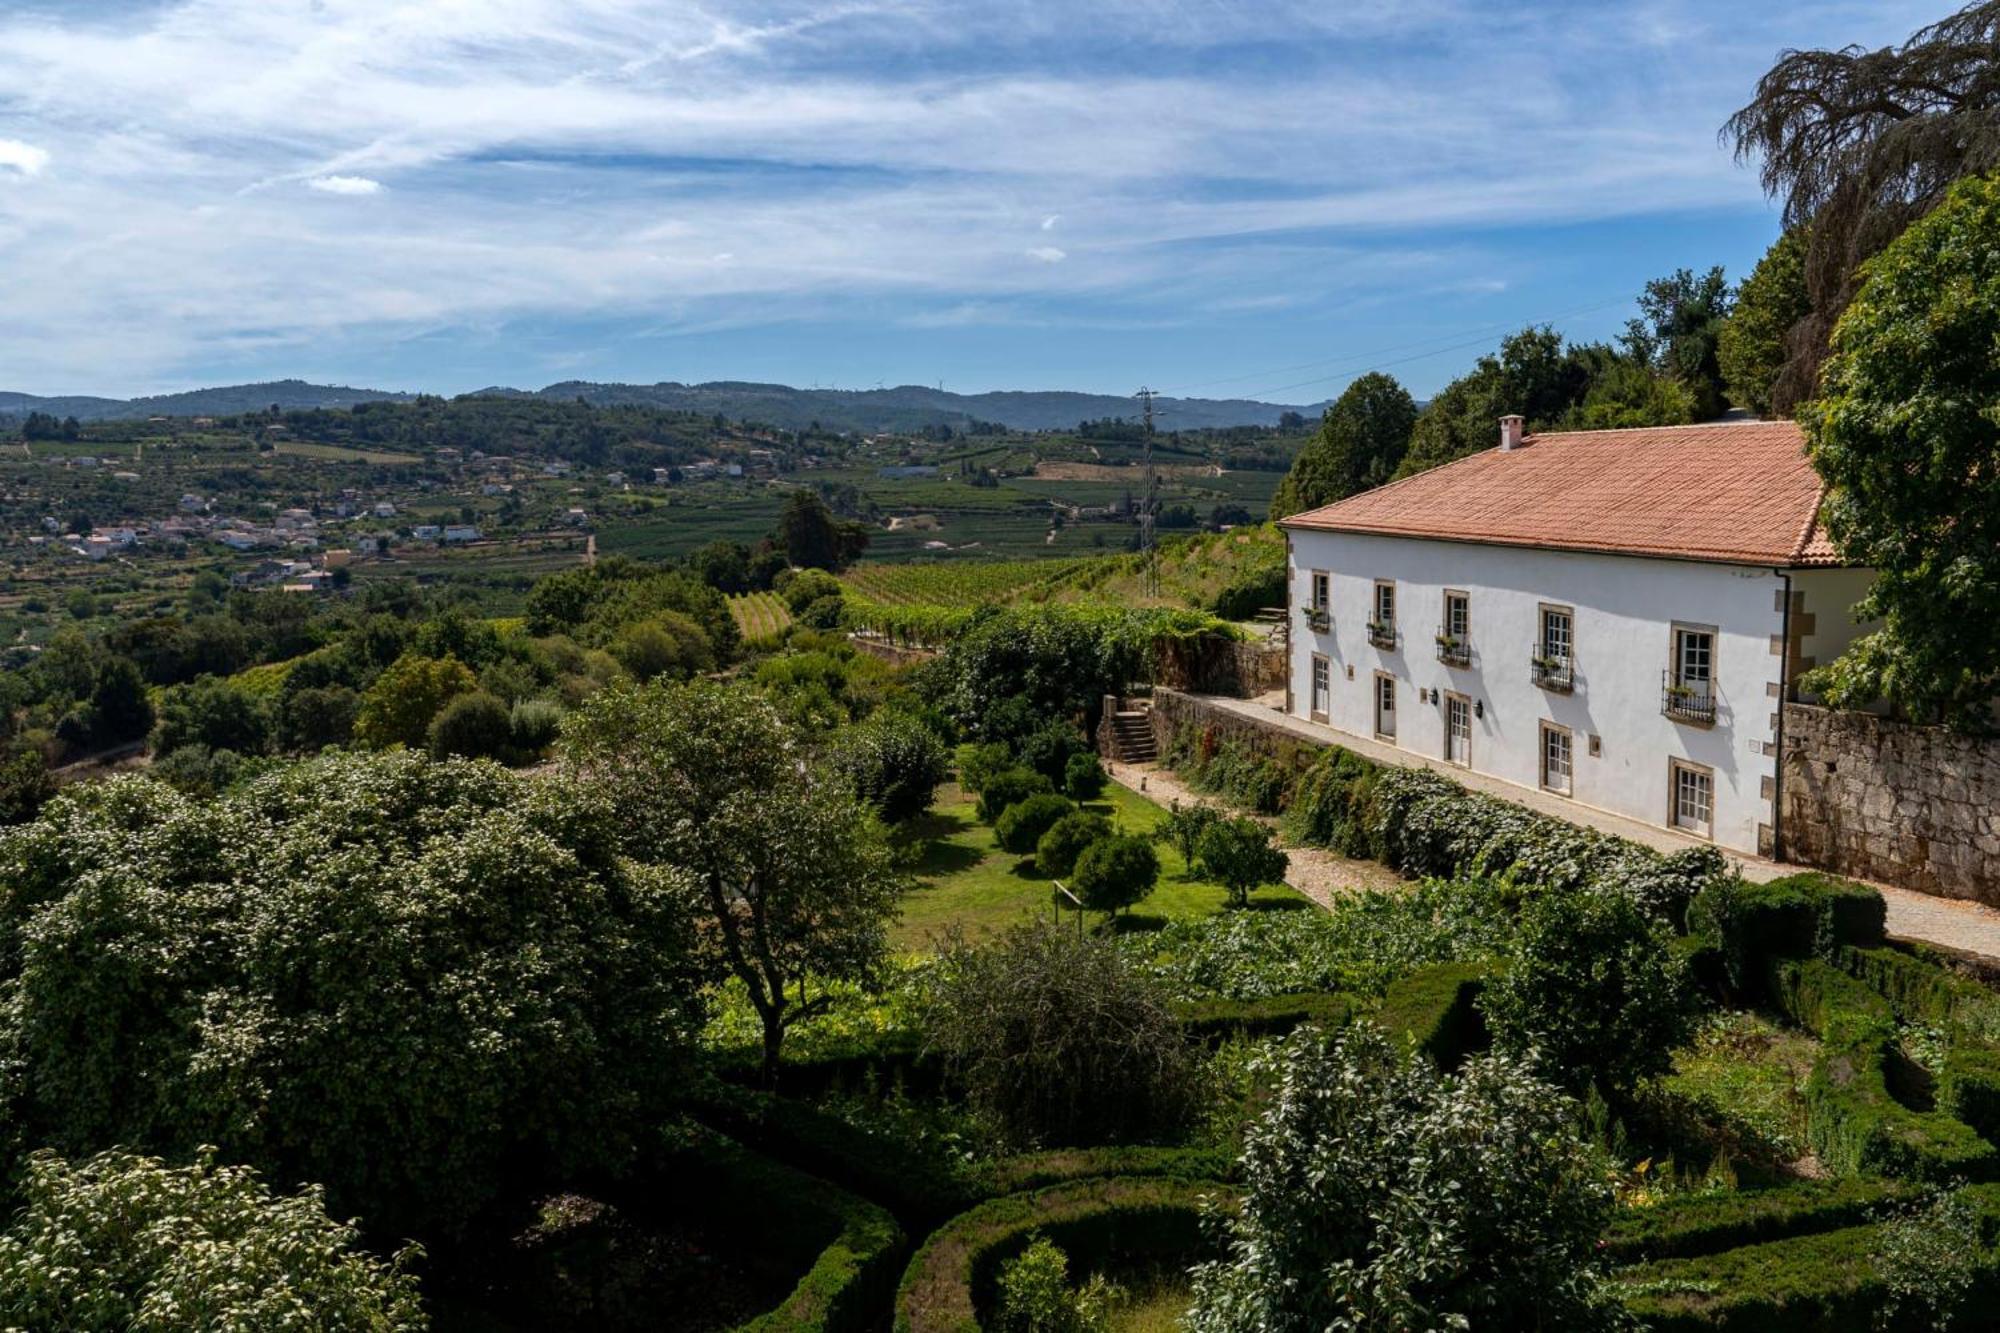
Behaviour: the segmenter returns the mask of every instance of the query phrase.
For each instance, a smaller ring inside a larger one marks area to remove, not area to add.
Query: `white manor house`
[[[1823,490],[1793,422],[1743,421],[1686,427],[1524,434],[1521,417],[1504,417],[1498,447],[1286,520],[1292,622],[1285,708],[1293,717],[1754,855],[1778,847],[1783,709],[1802,670],[1835,658],[1861,629],[1848,614],[1873,576],[1841,565],[1818,522]]]

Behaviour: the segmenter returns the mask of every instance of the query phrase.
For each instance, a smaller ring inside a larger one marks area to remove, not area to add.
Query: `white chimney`
[[[1509,414],[1499,418],[1500,436],[1500,451],[1505,452],[1512,451],[1520,446],[1523,439],[1525,421],[1522,415]]]

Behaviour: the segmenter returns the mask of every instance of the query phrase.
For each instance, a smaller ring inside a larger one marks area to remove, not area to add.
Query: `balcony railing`
[[[1716,717],[1716,700],[1711,680],[1676,680],[1671,671],[1664,671],[1662,681],[1662,714],[1672,719],[1702,725],[1712,725]]]
[[[1531,656],[1531,677],[1534,684],[1543,689],[1561,693],[1572,693],[1574,686],[1573,661],[1567,657],[1552,657],[1544,653],[1538,652]]]
[[[1331,628],[1330,610],[1326,607],[1307,604],[1301,608],[1309,630],[1316,633],[1328,633]]]
[[[1375,647],[1393,650],[1397,644],[1397,630],[1392,622],[1370,622],[1367,627],[1368,641]]]
[[[1449,666],[1469,667],[1472,660],[1468,636],[1461,634],[1456,635],[1441,629],[1436,636],[1436,654],[1439,661]]]

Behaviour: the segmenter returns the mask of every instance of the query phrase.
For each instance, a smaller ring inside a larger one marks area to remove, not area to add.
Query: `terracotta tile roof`
[[[1817,521],[1824,487],[1805,455],[1802,433],[1793,421],[1749,421],[1694,426],[1534,434],[1513,451],[1489,450],[1282,521],[1285,527],[1781,566],[1841,564]]]

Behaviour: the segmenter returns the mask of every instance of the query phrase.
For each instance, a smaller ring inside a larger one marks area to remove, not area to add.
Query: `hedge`
[[[1607,1233],[1604,1249],[1616,1262],[1632,1263],[1708,1255],[1729,1249],[1855,1225],[1871,1220],[1882,1206],[1915,1196],[1915,1186],[1877,1178],[1851,1178],[1837,1181],[1805,1182],[1766,1189],[1671,1195],[1650,1206],[1622,1210]]]
[[[1337,1026],[1347,1023],[1366,1003],[1343,993],[1309,992],[1273,996],[1250,1000],[1212,999],[1175,1003],[1172,1010],[1188,1035],[1199,1040],[1217,1040],[1233,1036],[1281,1036],[1309,1022]]]
[[[1187,1181],[1213,1182],[1233,1179],[1241,1168],[1237,1152],[1228,1149],[1160,1147],[1124,1145],[1089,1149],[1052,1150],[1004,1159],[993,1165],[985,1181],[994,1197],[1036,1190],[1073,1181],[1107,1177],[1162,1177]]]
[[[1484,962],[1461,962],[1422,966],[1389,986],[1374,1020],[1392,1035],[1409,1037],[1414,1045],[1442,1069],[1456,1069],[1471,1054],[1487,1045],[1489,1039],[1476,1002],[1489,970]]]
[[[780,1255],[812,1260],[810,1267],[782,1304],[740,1327],[748,1333],[854,1333],[879,1327],[881,1310],[888,1297],[905,1243],[905,1235],[886,1211],[831,1184],[760,1155],[719,1135],[710,1135],[690,1161],[680,1162],[663,1189],[681,1197],[701,1197],[703,1212],[756,1237],[758,1244]]]
[[[1844,970],[1864,981],[1888,999],[1898,1016],[1906,1021],[1958,1028],[1989,1040],[2000,1039],[2000,995],[1980,983],[1957,973],[1937,954],[1920,946],[1840,949],[1835,959]]]
[[[919,1234],[996,1192],[984,1180],[956,1174],[931,1157],[908,1151],[899,1140],[863,1131],[802,1101],[712,1082],[687,1094],[683,1100],[694,1118],[777,1161],[821,1177],[884,1206]]]
[[[1202,1220],[1209,1199],[1229,1197],[1225,1185],[1160,1178],[1109,1178],[1084,1181],[997,1199],[961,1215],[932,1235],[912,1258],[897,1293],[894,1333],[979,1333],[981,1309],[988,1305],[1001,1265],[1025,1248],[1031,1233],[1040,1233],[1064,1249],[1085,1273],[1132,1258],[1196,1256],[1206,1245]]]
[[[1834,957],[1843,945],[1872,950],[1884,942],[1886,905],[1876,889],[1834,876],[1812,871],[1757,884],[1734,879],[1714,881],[1697,896],[1689,912],[1691,929],[1716,940],[1724,952],[1732,984],[1746,993],[1754,990],[1771,960],[1781,958]]]
[[[1791,1237],[1691,1258],[1666,1259],[1625,1269],[1617,1277],[1627,1308],[1656,1333],[1709,1333],[1713,1330],[1742,1330],[1746,1333],[1853,1333],[1874,1328],[1886,1293],[1874,1267],[1880,1227],[1870,1223]],[[2000,1227],[2000,1187],[1982,1184],[1965,1192],[1979,1217],[1983,1245],[1988,1248],[1982,1280],[1968,1298],[1966,1308],[1974,1312],[2000,1299],[2000,1261],[1989,1250]]]
[[[1890,1093],[1888,1074],[1898,1038],[1888,1002],[1871,988],[1828,963],[1807,959],[1780,962],[1771,969],[1772,993],[1789,1017],[1821,1038],[1824,1048],[1810,1075],[1806,1090],[1807,1127],[1815,1151],[1827,1168],[1841,1174],[1875,1171],[1897,1177],[1930,1180],[1990,1178],[2000,1167],[2000,1153],[1967,1124],[1946,1113],[1911,1111]]]
[[[793,1096],[812,1096],[832,1089],[900,1085],[913,1094],[932,1094],[944,1087],[944,1063],[926,1048],[922,1035],[914,1030],[897,1029],[861,1035],[846,1041],[828,1042],[808,1055],[785,1054],[778,1073],[779,1090]],[[759,1084],[763,1078],[761,1049],[741,1047],[714,1052],[711,1065],[721,1077],[743,1084]]]
[[[2000,1145],[2000,1048],[1959,1036],[1948,1049],[1937,1084],[1937,1108],[1964,1123],[1990,1141]]]

